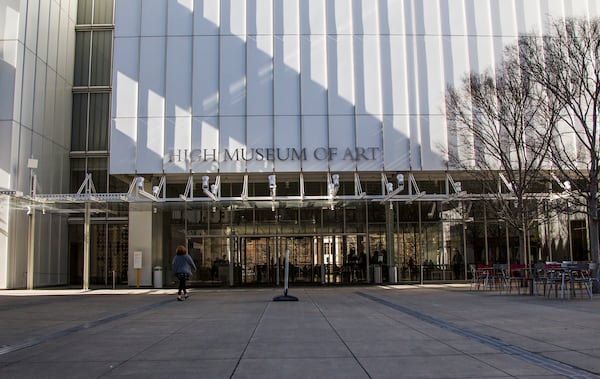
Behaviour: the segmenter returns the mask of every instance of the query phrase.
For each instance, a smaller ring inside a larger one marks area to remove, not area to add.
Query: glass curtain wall
[[[109,182],[108,163],[110,120],[112,52],[113,30],[113,0],[78,0],[78,7],[76,32],[71,139],[70,172],[71,193],[75,193],[84,181],[87,173],[91,174],[97,192],[123,192]],[[95,215],[90,226],[90,283],[97,285],[127,284],[127,224],[110,219],[116,215],[112,211],[110,215],[106,214]],[[69,237],[70,243],[70,276],[73,284],[82,282],[83,262],[83,219],[79,216],[75,216],[70,219]]]

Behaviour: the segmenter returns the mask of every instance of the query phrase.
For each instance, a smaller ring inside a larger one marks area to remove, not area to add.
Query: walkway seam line
[[[561,375],[565,375],[571,378],[596,379],[600,377],[586,370],[574,367],[553,359],[551,359],[516,346],[508,344],[498,339],[473,332],[459,327],[450,323],[411,309],[377,297],[361,292],[356,292],[356,294],[390,308],[431,324],[495,348],[504,353],[511,355],[549,370]]]
[[[28,339],[20,343],[13,345],[5,345],[0,347],[0,356],[6,354],[26,348],[31,347],[46,341],[57,338],[66,336],[83,330],[92,328],[120,319],[144,312],[154,308],[156,308],[172,301],[171,299],[163,300],[163,301],[142,306],[132,310],[109,316],[96,320],[88,322],[65,329],[50,333],[46,335],[34,338]]]
[[[260,324],[263,319],[269,304],[270,303],[266,303],[260,316],[246,344],[238,359],[234,368],[233,369],[229,378],[233,378],[245,353],[255,334]]]
[[[349,352],[356,362],[364,371],[368,378],[372,378],[367,369],[362,364],[359,359],[348,345],[341,336],[336,328],[332,324],[319,305],[314,301],[310,295],[308,295],[310,300],[317,309],[334,332],[339,339]]]

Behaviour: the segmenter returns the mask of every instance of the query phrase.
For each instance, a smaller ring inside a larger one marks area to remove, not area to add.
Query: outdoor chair
[[[576,297],[576,291],[578,288],[581,294],[584,290],[590,301],[592,298],[592,279],[589,270],[589,264],[578,264],[570,266],[569,277],[569,290],[572,295]]]

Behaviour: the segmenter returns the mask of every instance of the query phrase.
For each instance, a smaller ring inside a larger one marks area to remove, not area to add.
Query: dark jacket
[[[173,258],[172,267],[173,265],[173,270],[175,274],[182,274],[191,275],[193,270],[197,270],[193,260],[189,254],[184,255],[177,255]]]

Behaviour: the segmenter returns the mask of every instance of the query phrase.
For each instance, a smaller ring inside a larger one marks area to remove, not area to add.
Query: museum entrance
[[[280,285],[284,280],[286,254],[289,260],[289,282],[299,284],[337,284],[366,282],[366,254],[360,254],[363,250],[362,242],[367,236],[352,234],[336,234],[318,235],[311,234],[282,236],[274,235],[232,235],[225,237],[216,236],[199,238],[193,237],[189,239],[190,254],[199,268],[192,279],[192,285]]]

